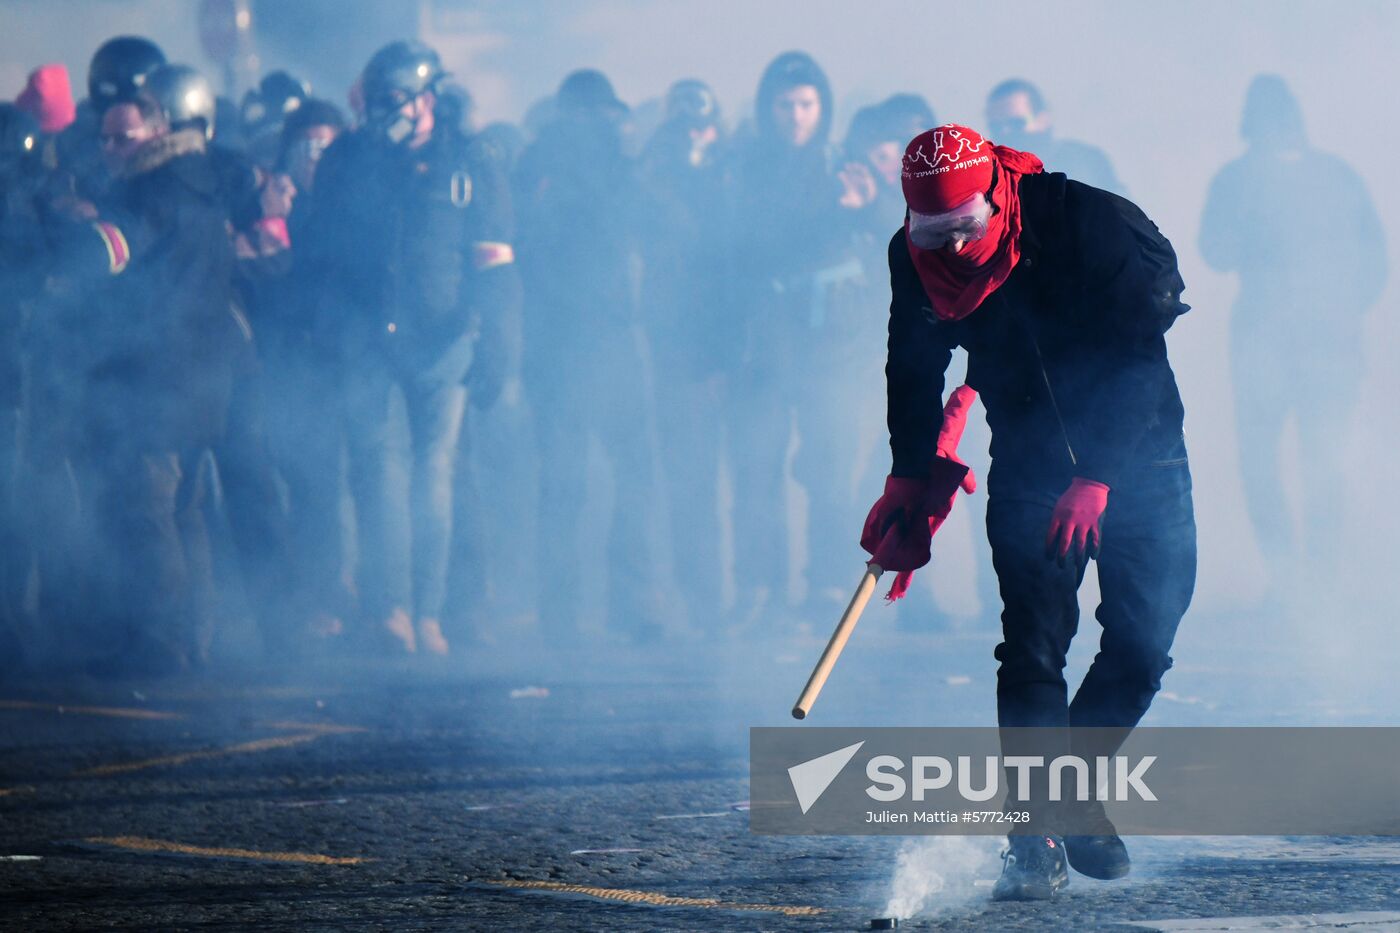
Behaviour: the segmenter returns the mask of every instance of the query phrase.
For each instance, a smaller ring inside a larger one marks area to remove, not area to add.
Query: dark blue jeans
[[[1095,615],[1102,628],[1098,653],[1071,701],[1063,673],[1067,652],[1080,622],[1077,595],[1085,565],[1063,567],[1044,556],[1044,543],[1055,502],[1063,489],[1057,481],[1036,481],[993,463],[986,522],[1003,603],[1003,642],[996,648],[998,719],[1000,727],[1052,727],[1023,747],[1003,747],[1003,754],[1053,755],[1071,752],[1085,756],[1111,755],[1147,710],[1171,664],[1170,646],[1193,593],[1196,568],[1196,538],[1189,467],[1183,443],[1171,456],[1133,469],[1111,490],[1102,525],[1102,546],[1097,561],[1102,600]],[[1096,735],[1097,748],[1072,747],[1065,726],[1109,728]]]
[[[440,617],[445,599],[448,556],[452,530],[452,499],[455,458],[467,394],[460,381],[403,376],[392,368],[365,362],[346,373],[346,428],[349,457],[349,479],[358,521],[359,581],[362,611],[372,623],[381,621],[397,608],[409,611],[421,619]],[[398,415],[395,396],[401,393],[403,416]]]
[[[1178,455],[1136,468],[1112,489],[1103,521],[1098,570],[1102,600],[1095,615],[1102,628],[1099,652],[1071,702],[1063,675],[1067,652],[1079,622],[1077,591],[1083,579],[1084,565],[1062,567],[1044,557],[1044,542],[1055,503],[1063,489],[1007,477],[993,466],[986,519],[1003,605],[1003,641],[998,647],[998,713],[1000,726],[1091,726],[1132,728],[1146,711],[1172,661],[1168,654],[1178,625],[1191,601],[1196,572],[1196,533],[1191,498],[1191,478],[1183,444]]]

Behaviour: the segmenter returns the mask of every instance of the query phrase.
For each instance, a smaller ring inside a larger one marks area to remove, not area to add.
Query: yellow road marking
[[[318,688],[313,686],[293,686],[289,685],[222,689],[198,689],[159,691],[160,698],[171,701],[185,701],[202,703],[241,700],[268,699],[280,700],[315,699],[339,696],[342,691],[337,687]]]
[[[365,733],[365,728],[327,723],[304,723],[288,721],[267,723],[268,728],[283,730],[295,730],[296,734],[255,740],[224,747],[181,753],[134,761],[104,765],[76,772],[73,777],[101,777],[135,772],[153,768],[180,765],[193,761],[206,760],[291,747],[309,742],[326,735]]]
[[[183,719],[183,714],[143,709],[88,706],[74,706],[35,702],[6,700],[0,702],[0,710],[34,710],[59,713],[148,720],[160,720]]]
[[[33,793],[35,789],[31,786],[20,786],[11,788],[0,788],[0,797],[3,797],[15,795]]]
[[[361,733],[369,731],[362,727],[341,725],[327,723],[310,723],[291,721],[274,721],[266,724],[267,728],[299,732],[305,732],[328,735]]]
[[[74,777],[96,777],[127,773],[159,767],[184,764],[191,761],[221,758],[239,754],[260,752],[303,744],[321,737],[322,733],[301,733],[246,742],[231,746],[177,754],[135,761],[100,766],[74,773]]]
[[[337,857],[313,853],[285,852],[269,852],[236,848],[195,846],[177,842],[128,836],[113,837],[89,837],[85,841],[92,844],[105,845],[132,851],[172,853],[204,857],[225,858],[324,865],[359,865],[373,860],[359,857]]]
[[[613,889],[546,881],[512,880],[490,880],[490,884],[514,889],[535,890],[584,895],[601,899],[658,906],[673,906],[728,910],[779,913],[789,916],[813,916],[825,912],[822,908],[806,906],[789,906],[727,902],[711,898],[696,898],[669,896],[653,892],[624,889]]]

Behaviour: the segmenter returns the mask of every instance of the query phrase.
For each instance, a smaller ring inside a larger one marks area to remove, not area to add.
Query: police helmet
[[[674,83],[667,92],[665,103],[665,116],[667,121],[682,122],[690,126],[701,127],[713,125],[719,123],[719,108],[718,101],[712,89],[702,81],[691,79],[684,79]]]
[[[445,76],[439,56],[431,47],[414,40],[392,42],[374,54],[365,68],[362,81],[363,97],[367,115],[373,120],[395,111],[405,103],[430,90],[435,90],[438,82]]]
[[[248,91],[245,95],[241,108],[241,118],[245,132],[250,138],[263,132],[280,128],[286,117],[297,110],[311,95],[310,85],[285,71],[279,69],[264,76],[257,89]]]
[[[106,41],[94,54],[89,67],[88,80],[88,97],[99,114],[115,103],[131,99],[144,87],[150,73],[166,63],[165,55],[157,45],[148,39],[135,36],[120,36]]]
[[[216,122],[216,96],[210,81],[190,65],[163,65],[151,73],[147,80],[147,88],[160,104],[172,130],[198,126],[209,140],[213,138]]]

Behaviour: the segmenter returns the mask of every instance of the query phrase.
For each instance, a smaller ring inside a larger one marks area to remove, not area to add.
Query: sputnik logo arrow
[[[808,812],[863,745],[863,741],[790,767],[788,773],[803,814]]]

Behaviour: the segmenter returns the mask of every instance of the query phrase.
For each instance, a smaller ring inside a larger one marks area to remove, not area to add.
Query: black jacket
[[[637,310],[633,292],[633,263],[638,247],[638,183],[635,163],[624,154],[618,129],[606,114],[565,113],[542,129],[537,140],[523,152],[516,169],[516,187],[519,194],[520,252],[526,297],[526,347],[534,375],[557,365],[558,353],[589,356],[599,340],[610,341],[618,331],[636,324]]]
[[[221,434],[227,405],[232,363],[250,336],[232,309],[233,254],[216,172],[205,154],[203,134],[184,129],[147,145],[113,189],[108,213],[124,232],[131,252],[130,265],[98,295],[89,333],[93,355],[89,389],[97,420],[123,433],[134,432],[138,444],[185,447],[211,443]]]
[[[1125,199],[1056,174],[1026,175],[1019,184],[1022,207],[1021,261],[1004,284],[962,321],[941,321],[933,314],[900,229],[889,246],[892,296],[887,363],[888,418],[895,475],[927,476],[940,426],[944,374],[954,347],[966,347],[969,355],[967,383],[981,395],[992,432],[993,469],[1056,485],[1078,475],[1115,486],[1131,467],[1162,458],[1181,440],[1183,406],[1168,361],[1164,333],[1188,307],[1179,301],[1183,285],[1171,245],[1139,208]]]
[[[20,337],[24,322],[42,288],[44,271],[43,239],[41,231],[38,199],[41,181],[36,172],[0,173],[0,407],[11,408],[20,404],[20,380],[21,368]]]
[[[314,271],[323,286],[323,309],[336,331],[345,363],[352,366],[371,355],[384,355],[408,374],[421,374],[462,355],[462,348],[482,336],[498,333],[510,316],[518,313],[519,283],[513,262],[479,260],[478,244],[511,244],[514,221],[505,173],[489,149],[442,127],[422,149],[413,150],[385,145],[363,130],[341,134],[326,152],[318,168],[312,210],[293,243],[295,266]]]
[[[643,220],[641,244],[643,274],[641,290],[644,316],[659,379],[694,380],[722,372],[728,363],[736,326],[740,321],[727,298],[733,263],[722,206],[728,193],[723,161],[712,153],[724,144],[715,142],[710,156],[700,165],[690,164],[690,128],[679,121],[662,125],[642,154]]]

